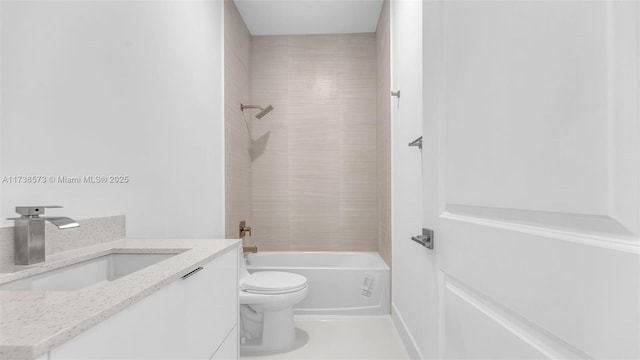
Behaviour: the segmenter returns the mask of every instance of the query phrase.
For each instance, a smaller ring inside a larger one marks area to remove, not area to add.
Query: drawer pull
[[[182,279],[186,279],[191,276],[200,271],[203,270],[203,267],[199,267],[195,269],[188,273],[183,276],[182,275]]]

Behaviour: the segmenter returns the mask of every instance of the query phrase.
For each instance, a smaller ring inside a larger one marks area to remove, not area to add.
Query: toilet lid
[[[241,290],[252,293],[269,294],[274,294],[292,292],[302,289],[306,286],[307,279],[303,276],[295,273],[272,271],[258,271],[260,272],[255,272],[243,280],[241,286]]]

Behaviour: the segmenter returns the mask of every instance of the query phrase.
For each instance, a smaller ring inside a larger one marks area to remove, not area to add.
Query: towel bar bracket
[[[411,146],[416,146],[420,149],[422,149],[422,136],[420,136],[420,137],[416,139],[408,144],[411,148]]]

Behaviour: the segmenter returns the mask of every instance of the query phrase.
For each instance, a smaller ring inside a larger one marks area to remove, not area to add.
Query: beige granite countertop
[[[237,246],[241,242],[235,239],[171,240],[145,240],[123,239],[77,249],[48,257],[45,263],[27,266],[16,266],[0,269],[0,284],[28,276],[111,253],[173,253],[178,254],[167,259],[120,278],[92,288],[75,291],[0,291],[0,359],[33,359],[44,354],[111,316],[131,304],[151,294],[159,289],[219,255]]]

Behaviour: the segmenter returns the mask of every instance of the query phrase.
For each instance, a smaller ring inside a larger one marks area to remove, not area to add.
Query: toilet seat
[[[260,271],[254,273],[243,279],[242,283],[240,287],[242,291],[255,294],[283,294],[298,291],[305,288],[307,280],[304,276],[297,274],[287,272],[271,271]]]

